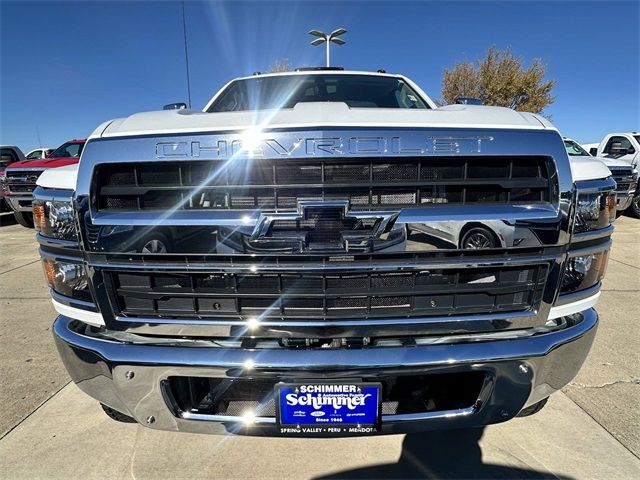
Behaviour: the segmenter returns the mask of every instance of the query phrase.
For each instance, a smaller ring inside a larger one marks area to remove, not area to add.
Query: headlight
[[[42,261],[46,280],[51,288],[56,292],[62,295],[85,301],[93,301],[88,287],[88,279],[84,265],[80,263],[74,263],[56,260],[44,257]]]
[[[602,280],[605,274],[609,252],[607,249],[599,252],[572,257],[567,260],[567,263],[562,281],[561,294],[569,293],[586,289],[592,287]]]
[[[591,192],[579,193],[576,208],[576,218],[574,232],[579,233],[604,228],[608,226],[615,220],[616,214],[616,195],[614,191],[606,191],[604,192]]]
[[[71,201],[55,200],[46,200],[41,202],[34,202],[33,208],[35,228],[44,236],[58,239],[69,240],[78,240],[73,207]]]

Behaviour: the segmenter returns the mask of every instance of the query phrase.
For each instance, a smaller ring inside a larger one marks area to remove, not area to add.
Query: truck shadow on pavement
[[[552,473],[503,465],[485,464],[482,459],[482,452],[478,442],[482,436],[484,428],[427,432],[406,435],[403,442],[401,455],[397,463],[378,465],[339,472],[332,475],[317,477],[321,479],[383,479],[387,480],[404,478],[473,479],[567,479],[571,477],[561,476]]]
[[[0,213],[0,226],[2,226],[13,225],[17,223],[14,216],[12,212],[8,211],[6,212],[4,211]]]
[[[13,212],[7,212],[4,211],[0,212],[0,226],[10,225],[14,225],[17,223],[15,217],[13,216]]]

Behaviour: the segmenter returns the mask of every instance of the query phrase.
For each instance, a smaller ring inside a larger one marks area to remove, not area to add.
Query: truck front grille
[[[246,320],[257,317],[262,320],[327,319],[361,319],[522,311],[535,308],[540,302],[548,270],[548,264],[537,265],[440,269],[415,269],[411,271],[362,271],[345,269],[335,273],[324,271],[277,271],[261,273],[160,273],[152,271],[104,271],[105,280],[116,315],[131,317],[159,318],[216,319]]]
[[[26,170],[6,171],[6,184],[9,192],[13,195],[32,195],[32,194],[36,187],[36,182],[43,169],[38,170]]]
[[[352,210],[376,210],[440,204],[513,204],[550,202],[552,197],[549,164],[545,157],[417,157],[336,159],[320,160],[310,159],[207,161],[142,162],[99,165],[95,172],[97,208],[101,210],[122,210],[178,209],[200,210],[219,209],[249,210],[257,208],[280,211],[296,211],[299,200],[348,200]]]
[[[633,178],[633,171],[631,167],[613,167],[609,169],[611,170],[612,176],[616,183],[616,192],[627,192],[631,189],[631,185]]]

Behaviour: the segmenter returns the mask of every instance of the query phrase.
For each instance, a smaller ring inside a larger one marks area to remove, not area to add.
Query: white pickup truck
[[[634,198],[637,194],[638,176],[637,170],[627,162],[610,157],[593,157],[580,145],[574,140],[564,137],[565,147],[569,156],[572,161],[572,169],[581,167],[584,160],[592,160],[595,158],[605,164],[610,171],[612,176],[616,182],[617,206],[617,215],[621,215],[624,211],[628,210],[633,214],[632,203]]]
[[[630,165],[638,171],[640,163],[640,132],[636,131],[631,132],[613,133],[607,134],[597,146],[590,145],[586,146],[592,156],[623,161]],[[628,211],[637,218],[640,218],[640,207],[639,203],[640,197],[640,190],[636,188],[634,196]]]
[[[602,161],[588,158],[574,165],[556,128],[541,116],[502,108],[468,105],[437,107],[421,89],[403,75],[317,69],[239,78],[226,85],[201,112],[187,109],[142,113],[104,123],[89,138],[78,166],[46,171],[39,177],[33,206],[44,269],[58,315],[52,329],[61,358],[77,386],[101,403],[109,417],[169,431],[297,436],[333,436],[407,432],[427,429],[476,427],[536,413],[551,395],[574,378],[592,345],[598,322],[595,306],[607,263],[615,217],[616,184]],[[446,241],[437,233],[446,221],[453,235]]]

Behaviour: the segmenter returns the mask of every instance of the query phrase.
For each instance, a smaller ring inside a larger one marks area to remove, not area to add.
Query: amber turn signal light
[[[55,264],[52,260],[48,259],[43,259],[42,261],[45,278],[50,287],[53,288],[56,286],[56,280],[57,270]]]
[[[34,221],[35,225],[38,230],[43,230],[46,226],[46,217],[45,206],[42,202],[42,204],[37,204],[33,205],[33,209]]]
[[[616,217],[617,198],[616,193],[609,193],[611,194],[607,195],[606,202],[606,207],[608,211],[608,214],[610,222],[611,222],[615,221]]]

